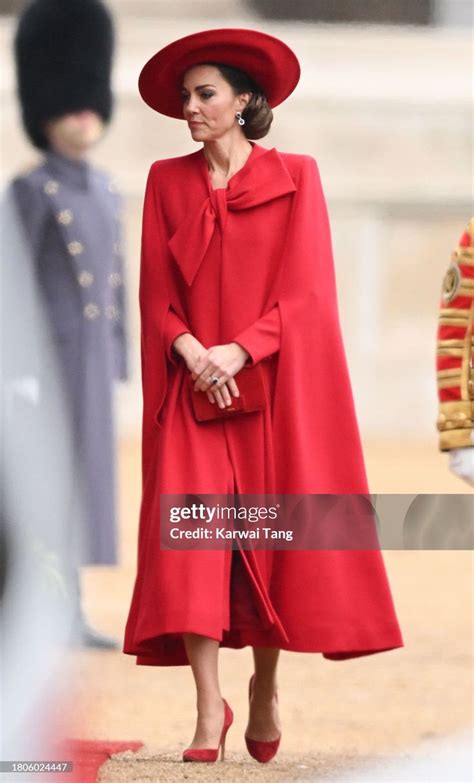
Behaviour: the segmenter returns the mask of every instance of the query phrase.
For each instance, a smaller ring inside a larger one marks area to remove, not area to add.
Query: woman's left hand
[[[221,387],[231,381],[230,387],[237,388],[233,377],[244,365],[249,355],[247,351],[235,341],[227,344],[211,346],[208,350],[206,354],[202,355],[196,363],[192,376],[195,381],[194,389],[204,391],[219,391]],[[218,383],[212,385],[209,379],[215,376],[219,378]]]

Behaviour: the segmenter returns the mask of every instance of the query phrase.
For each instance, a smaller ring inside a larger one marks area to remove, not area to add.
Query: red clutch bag
[[[206,392],[200,390],[194,391],[195,380],[189,375],[189,380],[193,410],[197,421],[203,421],[234,416],[240,414],[263,410],[266,406],[266,397],[264,381],[261,368],[258,364],[253,367],[244,367],[234,376],[239,390],[239,397],[231,396],[231,405],[220,408],[217,402],[212,403],[208,398]]]

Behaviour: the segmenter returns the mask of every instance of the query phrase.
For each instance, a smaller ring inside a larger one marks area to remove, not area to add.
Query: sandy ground
[[[102,766],[100,777],[102,783],[182,780],[327,781],[337,774],[363,762],[400,753],[406,756],[425,738],[443,737],[472,724],[472,593],[473,561],[472,552],[439,552],[387,551],[384,557],[406,646],[402,649],[346,661],[327,661],[317,654],[281,652],[279,674],[279,699],[283,730],[279,753],[269,765],[260,765],[246,753],[243,737],[247,719],[247,684],[252,662],[251,647],[238,650],[221,649],[219,666],[222,691],[234,710],[235,719],[227,737],[225,763],[183,765],[180,754],[193,737],[195,718],[195,697],[190,667],[136,667],[135,659],[120,652],[81,651],[69,653],[69,697],[74,709],[64,716],[66,730],[70,736],[122,740],[141,740],[146,744],[140,752],[119,754]],[[120,453],[122,563],[120,568],[83,568],[84,603],[91,623],[121,639],[134,581],[139,493],[139,442],[125,442]],[[371,492],[468,492],[467,487],[448,474],[446,455],[438,454],[431,443],[395,444],[374,443],[365,445]]]

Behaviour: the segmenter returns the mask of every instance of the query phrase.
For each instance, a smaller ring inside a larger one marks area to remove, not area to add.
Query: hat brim
[[[176,40],[160,50],[144,65],[139,77],[139,92],[144,101],[154,110],[167,116],[184,120],[181,93],[183,75],[187,69],[201,62],[218,62],[238,68],[246,72],[264,92],[270,107],[275,107],[284,101],[294,90],[300,78],[300,67],[298,59],[290,47],[276,37],[252,29],[236,28],[222,28],[202,31]]]

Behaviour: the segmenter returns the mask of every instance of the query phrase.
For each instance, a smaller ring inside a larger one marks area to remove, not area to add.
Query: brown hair
[[[273,117],[273,112],[268,104],[267,99],[263,91],[253,79],[245,72],[232,66],[216,62],[207,62],[202,64],[215,66],[219,71],[224,79],[229,83],[235,95],[247,92],[252,92],[250,99],[242,111],[242,117],[245,121],[242,130],[246,137],[250,139],[258,139],[264,137],[269,132]]]

